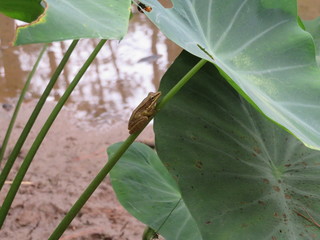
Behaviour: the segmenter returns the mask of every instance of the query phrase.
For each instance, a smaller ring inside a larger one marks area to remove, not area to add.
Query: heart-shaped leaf
[[[320,239],[320,230],[307,214],[312,216],[314,220],[320,222],[320,152],[306,147],[294,137],[270,121],[244,100],[220,75],[214,65],[207,63],[155,117],[156,148],[160,158],[168,168],[171,173],[177,180],[182,197],[201,231],[202,238],[208,240],[216,240],[235,239],[239,240],[274,239],[288,240],[297,239]],[[192,67],[198,62],[198,58],[184,51],[166,73],[161,82],[160,90],[165,94]]]
[[[130,10],[130,0],[80,0],[66,0],[62,1],[58,0],[46,0],[47,7],[45,13],[36,21],[24,26],[19,27],[17,30],[17,36],[15,41],[15,45],[44,42],[62,41],[68,39],[92,38],[113,39],[121,39],[125,34],[127,30]]]
[[[112,170],[110,174],[112,185],[121,204],[134,216],[141,221],[150,226],[157,231],[168,240],[202,240],[200,233],[194,220],[191,216],[183,201],[175,181],[170,175],[159,159],[156,153],[146,145],[139,143],[134,143],[121,158],[121,159]],[[108,148],[108,156],[112,155],[119,147],[121,143],[117,143]]]
[[[203,0],[199,1],[191,0],[173,0],[173,9],[165,9],[158,1],[150,0],[143,0],[145,4],[152,7],[152,11],[146,14],[168,37],[183,48],[195,55],[213,62],[224,72],[226,78],[244,97],[269,118],[281,125],[304,142],[309,147],[320,149],[320,71],[315,60],[314,42],[310,34],[301,29],[297,22],[296,9],[296,0]]]

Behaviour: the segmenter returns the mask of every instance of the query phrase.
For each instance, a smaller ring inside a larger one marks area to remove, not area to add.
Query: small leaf
[[[15,45],[60,41],[70,39],[90,38],[113,39],[121,39],[125,34],[127,30],[130,10],[130,0],[80,0],[66,0],[62,1],[58,0],[46,0],[47,5],[45,13],[36,21],[28,25],[22,26],[17,29],[17,36],[15,41]]]
[[[167,239],[174,240],[200,240],[202,239],[195,223],[183,201],[176,183],[162,164],[155,152],[146,145],[139,143],[134,143],[122,157],[112,170],[110,174],[112,185],[121,204],[135,217],[149,226]],[[108,155],[110,156],[117,150],[121,143],[117,143],[108,148]]]

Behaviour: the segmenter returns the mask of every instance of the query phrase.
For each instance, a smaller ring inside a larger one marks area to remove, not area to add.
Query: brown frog
[[[132,134],[142,129],[149,122],[150,118],[154,115],[156,111],[155,112],[156,105],[158,100],[161,95],[161,92],[150,92],[146,98],[142,101],[132,113],[130,119],[129,118],[128,129],[130,134]]]

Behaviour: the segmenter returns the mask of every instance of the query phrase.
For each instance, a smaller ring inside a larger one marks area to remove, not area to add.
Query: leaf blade
[[[296,1],[274,1],[267,5],[265,1],[239,0],[220,1],[216,0],[196,1],[189,0],[185,1],[177,0],[173,1],[174,8],[170,9],[163,8],[157,1],[145,0],[153,9],[152,13],[145,13],[164,33],[168,37],[176,43],[194,55],[212,61],[212,59],[200,48],[204,49],[215,59],[214,63],[225,73],[227,79],[244,97],[269,118],[276,122],[289,132],[293,134],[311,148],[320,149],[320,125],[318,120],[320,116],[319,106],[320,76],[320,70],[315,60],[315,51],[312,36],[301,29],[297,22],[296,9]],[[289,7],[284,7],[287,3]]]
[[[184,200],[200,229],[203,239],[236,239],[243,240],[260,238],[261,239],[313,239],[320,236],[320,229],[315,226],[306,227],[307,221],[295,212],[304,213],[304,208],[318,220],[320,205],[318,199],[320,195],[318,187],[320,180],[320,152],[306,148],[301,142],[268,120],[253,108],[226,83],[217,70],[211,64],[207,64],[185,86],[155,117],[156,146],[159,156],[172,175],[176,177]],[[183,51],[161,81],[160,90],[165,94],[199,59]]]
[[[113,169],[110,174],[112,185],[121,204],[135,217],[149,226],[167,239],[175,240],[184,239],[188,240],[201,239],[199,231],[195,223],[183,201],[176,183],[167,171],[160,161],[155,152],[143,144],[139,143],[134,143],[122,157],[121,159]],[[120,145],[120,143],[112,145],[108,149],[108,156],[112,155]]]

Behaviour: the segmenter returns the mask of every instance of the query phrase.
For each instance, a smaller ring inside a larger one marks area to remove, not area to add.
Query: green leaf
[[[316,57],[318,64],[319,67],[320,65],[320,17],[318,18],[313,20],[305,21],[303,22],[306,28],[306,32],[307,31],[311,34],[313,38],[315,43],[316,53]]]
[[[29,25],[22,26],[17,29],[17,36],[15,41],[15,45],[34,43],[60,41],[71,39],[90,38],[113,39],[121,39],[127,32],[131,0],[80,0],[66,0],[62,1],[58,0],[46,0],[47,6],[45,13],[37,21],[32,23]]]
[[[174,240],[200,240],[202,239],[195,223],[183,201],[176,183],[162,164],[155,152],[146,145],[139,143],[134,143],[122,157],[112,170],[110,174],[112,185],[121,204],[134,216],[138,219],[154,229],[167,239]],[[117,143],[108,148],[108,156],[112,155],[119,147],[121,143]]]
[[[1,0],[0,3],[0,12],[3,14],[12,18],[27,22],[30,22],[35,20],[43,13],[44,9],[41,5],[41,0]]]
[[[320,152],[307,148],[294,137],[267,119],[240,96],[222,77],[214,66],[208,62],[155,117],[156,149],[161,160],[168,168],[170,172],[177,180],[184,201],[197,223],[203,239],[210,240],[216,240],[235,239],[239,240],[276,239],[287,240],[320,239],[320,229],[296,213],[308,216],[304,209],[320,223]],[[198,58],[184,51],[166,73],[161,82],[160,90],[165,94],[192,67],[198,62]]]
[[[146,14],[160,29],[168,37],[183,48],[195,55],[213,62],[221,69],[227,79],[244,97],[269,118],[281,125],[300,139],[310,147],[320,149],[320,100],[319,96],[320,88],[320,70],[316,64],[314,44],[311,36],[299,27],[297,21],[295,0],[260,1],[256,0],[204,0],[200,1],[190,0],[173,0],[173,9],[165,9],[158,1],[150,0],[145,0],[144,3],[151,6],[153,10]]]

